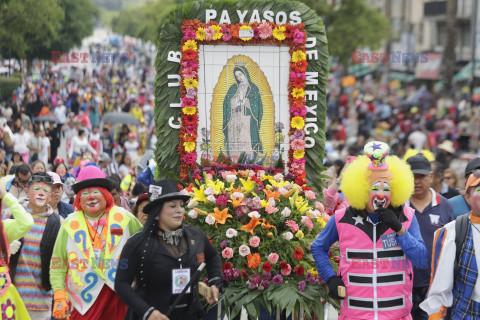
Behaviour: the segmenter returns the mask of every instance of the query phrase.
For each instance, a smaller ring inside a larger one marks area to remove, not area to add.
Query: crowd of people
[[[152,53],[138,42],[119,47],[91,45],[88,50],[122,51],[129,58],[127,62],[116,64],[98,64],[89,69],[69,66],[63,69],[39,62],[30,77],[22,76],[22,82],[8,101],[0,100],[0,177],[1,221],[0,302],[3,314],[9,319],[62,319],[69,315],[71,319],[193,319],[204,317],[198,294],[187,294],[168,317],[168,308],[173,302],[171,275],[182,274],[184,268],[195,271],[201,262],[192,260],[188,241],[194,241],[196,254],[204,254],[212,296],[206,297],[207,303],[214,303],[223,287],[219,254],[200,230],[182,224],[187,196],[178,192],[176,184],[170,180],[154,181],[155,163],[153,156],[155,141]],[[477,272],[475,248],[480,242],[480,164],[479,151],[480,104],[438,99],[425,87],[387,90],[374,89],[367,78],[358,88],[343,94],[331,85],[328,100],[325,163],[328,187],[323,191],[325,206],[332,218],[312,246],[318,270],[334,298],[342,299],[340,319],[424,319],[447,316],[453,319],[480,319],[480,285],[476,284]],[[338,241],[343,258],[338,275],[331,268],[328,255],[331,245]],[[109,112],[128,112],[134,120],[125,123],[101,120]],[[376,265],[377,258],[399,266],[393,271],[390,265]],[[385,150],[396,157],[377,155],[377,149]],[[111,261],[126,265],[112,270]],[[346,287],[346,294],[340,294],[339,287]],[[382,291],[373,286],[382,282]]]

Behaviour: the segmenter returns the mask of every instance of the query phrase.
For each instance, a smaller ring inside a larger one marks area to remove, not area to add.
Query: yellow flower
[[[322,217],[318,217],[317,220],[317,221],[320,225],[322,229],[326,226],[326,222],[325,221]]]
[[[303,200],[303,198],[301,197],[297,197],[297,199],[295,201],[296,209],[303,214],[305,212],[312,208],[308,207],[308,202]]]
[[[304,150],[295,150],[293,153],[293,157],[296,159],[300,159],[304,158],[305,152]]]
[[[277,182],[277,181],[273,179],[269,179],[269,183],[274,187],[281,188],[279,187],[284,187],[290,182],[283,180],[281,180]]]
[[[184,52],[185,51],[189,49],[196,51],[197,51],[197,45],[196,41],[192,40],[189,40],[185,42],[182,48]]]
[[[192,88],[196,88],[198,85],[198,81],[196,79],[190,78],[188,79],[184,79],[183,82],[186,89]]]
[[[223,33],[221,33],[221,27],[218,25],[212,25],[211,27],[214,32],[213,40],[217,40],[221,39],[221,38],[223,35]]]
[[[264,175],[261,177],[263,181],[266,180],[270,180],[274,179],[274,177],[270,175]]]
[[[251,30],[253,29],[249,26],[245,25],[242,26],[238,29],[243,30]],[[246,41],[253,39],[250,37],[242,37],[241,40]]]
[[[303,118],[298,116],[294,117],[293,117],[291,121],[291,127],[299,130],[303,129],[305,125],[305,122]]]
[[[221,190],[224,189],[224,183],[221,181],[214,182],[213,180],[206,180],[207,186],[208,187],[212,187],[214,189],[214,193],[217,195],[220,194]]]
[[[303,239],[304,237],[304,232],[303,234],[302,230],[300,230],[294,235],[299,239]]]
[[[195,142],[189,141],[188,142],[184,142],[183,144],[185,149],[185,151],[190,152],[194,151],[195,150],[195,146],[196,146]]]
[[[306,60],[306,55],[303,51],[297,50],[299,51],[295,51],[292,55],[292,62],[296,63],[297,62],[302,60]]]
[[[205,35],[206,37],[205,30],[201,27],[200,26],[197,30],[196,35],[196,39],[201,41],[205,40]]]
[[[182,109],[184,114],[191,115],[195,114],[196,110],[196,107],[185,107]],[[296,151],[298,151],[297,149]]]
[[[194,200],[200,202],[206,202],[207,200],[207,199],[204,193],[205,187],[205,185],[201,185],[200,189],[197,189],[195,186],[193,189],[194,196]]]
[[[298,88],[294,87],[291,94],[294,98],[301,98],[305,97],[305,92],[303,88]]]
[[[284,32],[286,31],[285,27],[283,26],[278,26],[273,30],[273,34],[274,38],[281,41],[285,39],[286,37]]]
[[[318,271],[314,268],[309,269],[307,272],[310,272],[313,277],[316,278],[319,276]]]
[[[240,178],[241,184],[242,182],[243,189],[246,194],[250,193],[254,188],[255,186],[255,181],[250,180],[250,178],[249,178],[246,180]]]
[[[261,202],[262,208],[266,208],[269,204],[266,200],[261,200]]]

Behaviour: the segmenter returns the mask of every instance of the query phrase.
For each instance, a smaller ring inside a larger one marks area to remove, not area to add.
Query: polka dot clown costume
[[[105,178],[105,173],[96,166],[86,166],[79,173],[77,183],[72,186],[76,194],[74,204],[75,212],[69,215],[62,225],[59,232],[52,257],[50,275],[54,296],[53,318],[62,319],[70,313],[69,320],[82,319],[88,320],[101,319],[124,319],[127,308],[114,291],[114,281],[117,268],[126,267],[119,259],[121,251],[128,238],[142,227],[138,220],[130,213],[120,207],[115,206],[110,192],[112,188],[110,181]],[[71,311],[67,303],[67,295],[71,304]]]
[[[320,275],[327,283],[330,295],[341,300],[341,313],[339,319],[395,319],[407,320],[412,319],[410,313],[412,306],[413,270],[412,266],[427,267],[427,253],[413,209],[401,206],[409,198],[413,191],[413,175],[407,163],[394,156],[388,156],[389,148],[387,144],[377,141],[367,143],[364,148],[365,155],[358,157],[344,170],[340,187],[350,205],[346,208],[338,210],[312,245],[312,252]],[[331,245],[339,240],[340,261],[338,273],[335,274],[329,262],[328,253]],[[341,295],[341,287],[345,287],[345,296]]]

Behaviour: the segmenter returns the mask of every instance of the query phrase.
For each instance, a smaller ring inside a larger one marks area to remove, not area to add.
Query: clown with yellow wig
[[[407,163],[394,156],[388,156],[389,146],[382,142],[375,141],[367,144],[364,149],[366,156],[360,156],[347,167],[343,173],[340,187],[350,206],[337,211],[311,246],[318,272],[327,284],[330,295],[337,299],[341,299],[341,311],[339,319],[387,319],[404,320],[411,319],[413,276],[412,264],[419,268],[427,268],[427,252],[413,208],[401,206],[410,198],[414,188],[414,177]],[[329,251],[332,244],[338,241],[341,257],[337,276],[329,261]]]

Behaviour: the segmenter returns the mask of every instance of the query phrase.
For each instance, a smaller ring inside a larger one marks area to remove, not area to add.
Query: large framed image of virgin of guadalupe
[[[321,20],[314,12],[303,4],[293,1],[264,1],[260,2],[215,0],[184,3],[170,14],[161,31],[156,62],[155,101],[155,116],[158,138],[155,153],[157,164],[166,172],[173,172],[185,179],[203,161],[213,161],[220,155],[228,156],[233,162],[245,162],[271,167],[282,160],[287,173],[294,177],[299,185],[304,185],[308,180],[313,188],[320,189],[325,139],[326,85],[328,74],[328,54],[325,29]]]

